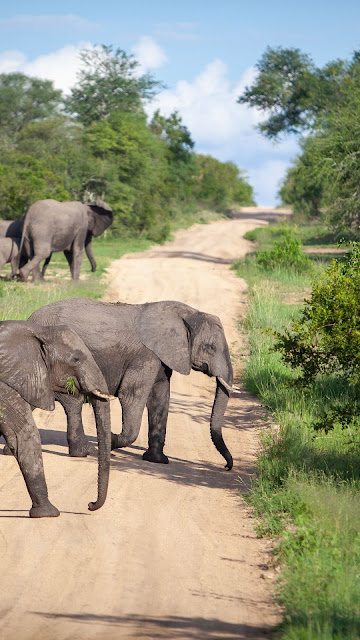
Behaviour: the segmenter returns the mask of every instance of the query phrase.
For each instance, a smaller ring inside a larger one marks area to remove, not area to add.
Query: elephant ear
[[[112,224],[113,220],[113,212],[110,206],[100,199],[98,199],[87,204],[91,211],[88,216],[91,216],[91,224],[89,225],[89,229],[92,233],[94,237],[98,237],[100,235]]]
[[[47,410],[54,410],[55,400],[50,378],[46,363],[46,357],[44,349],[44,344],[41,337],[42,326],[20,321],[5,321],[0,323],[0,380],[19,393],[22,398],[32,406]]]
[[[171,369],[185,375],[189,375],[191,368],[191,351],[189,343],[188,333],[183,319],[174,306],[166,306],[161,303],[150,303],[145,305],[137,321],[137,326],[138,332],[141,342],[158,356],[163,363]]]

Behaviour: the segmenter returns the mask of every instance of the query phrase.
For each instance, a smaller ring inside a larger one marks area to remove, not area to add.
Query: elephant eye
[[[71,362],[77,363],[81,362],[83,353],[82,355],[81,351],[77,350],[72,354],[71,360],[73,361]]]
[[[207,343],[209,344],[205,344],[204,347],[205,351],[210,354],[214,354],[216,352],[216,348],[215,344],[211,343]]]

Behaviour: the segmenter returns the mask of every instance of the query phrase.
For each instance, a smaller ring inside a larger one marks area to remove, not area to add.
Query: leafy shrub
[[[274,348],[282,353],[283,360],[294,368],[300,367],[302,371],[302,380],[310,383],[319,374],[335,374],[343,377],[354,384],[359,381],[360,373],[360,244],[353,243],[351,251],[343,258],[334,260],[314,285],[310,299],[305,301],[305,307],[299,319],[293,322],[292,331],[285,331],[284,335],[278,334]]]
[[[301,240],[289,229],[284,229],[281,233],[281,237],[275,241],[272,247],[258,252],[257,257],[257,262],[259,266],[265,270],[271,270],[277,267],[285,267],[290,268],[298,272],[303,272],[311,270],[311,260],[303,253]]]

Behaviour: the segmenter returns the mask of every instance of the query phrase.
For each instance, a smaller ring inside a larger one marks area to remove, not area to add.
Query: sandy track
[[[28,518],[29,499],[16,462],[10,457],[1,457],[0,502],[0,559],[1,565],[0,640],[75,640],[128,638],[182,640],[265,638],[279,617],[271,597],[272,580],[266,580],[267,543],[255,537],[251,516],[239,493],[252,472],[257,445],[257,427],[262,424],[260,408],[248,394],[230,400],[225,422],[224,438],[234,457],[234,470],[228,473],[223,469],[224,461],[212,445],[209,433],[209,420],[215,383],[201,374],[193,372],[187,377],[174,373],[172,380],[172,397],[165,451],[171,460],[169,465],[154,465],[140,460],[148,440],[145,420],[135,445],[113,453],[109,493],[105,506],[96,513],[87,512],[87,503],[96,497],[97,460],[95,456],[84,459],[69,458],[67,454],[64,413],[59,405],[52,414],[36,410],[34,416],[41,431],[45,469],[51,501],[61,510],[61,518],[34,520]],[[196,226],[177,233],[174,241],[142,254],[131,254],[113,263],[109,273],[106,301],[119,300],[132,303],[168,299],[177,299],[221,317],[233,355],[241,356],[243,347],[236,329],[236,318],[244,312],[246,285],[229,270],[229,264],[248,250],[249,244],[242,238],[245,231],[261,224],[270,216],[253,211],[237,215],[237,219]],[[84,418],[90,441],[95,441],[94,421],[89,406],[84,406]],[[121,415],[118,403],[112,402],[113,430],[119,432]]]

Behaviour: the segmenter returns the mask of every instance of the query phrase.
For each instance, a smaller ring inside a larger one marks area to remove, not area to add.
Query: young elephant
[[[32,410],[36,407],[47,410],[54,410],[55,392],[66,393],[67,382],[71,379],[72,393],[77,395],[81,392],[92,394],[92,401],[96,419],[99,453],[98,494],[97,502],[88,504],[90,510],[98,509],[104,504],[107,492],[110,460],[110,417],[108,389],[104,378],[88,349],[79,336],[66,326],[44,327],[34,323],[18,321],[5,321],[0,323],[0,433],[4,436],[8,446],[18,462],[32,501],[30,517],[45,517],[58,516],[60,511],[49,502],[43,467],[40,437],[32,416]]]
[[[21,241],[21,238],[4,237],[0,237],[0,271],[5,264],[10,262],[12,271],[11,276],[15,275],[17,267],[17,258]]]
[[[233,463],[232,457],[224,442],[222,435],[222,422],[233,383],[233,374],[228,347],[221,322],[217,316],[201,312],[180,302],[167,301],[135,305],[119,303],[114,304],[86,299],[74,298],[53,303],[37,310],[30,316],[30,320],[46,325],[67,324],[84,340],[102,371],[108,385],[109,391],[118,397],[122,406],[122,433],[112,435],[112,448],[125,447],[133,443],[138,435],[145,405],[148,409],[149,447],[142,457],[147,461],[166,464],[169,460],[163,452],[168,414],[172,369],[188,376],[191,368],[217,378],[217,383],[210,423],[210,434],[215,447],[225,459],[227,468],[231,470]],[[87,456],[87,447],[81,420],[81,400],[58,394],[57,398],[62,404],[67,415],[69,448],[70,455]]]

